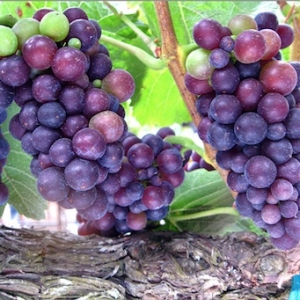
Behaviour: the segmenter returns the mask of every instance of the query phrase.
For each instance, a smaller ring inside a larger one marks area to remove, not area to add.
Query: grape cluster
[[[187,150],[186,152],[185,150],[184,156],[185,160],[184,161],[184,169],[186,172],[190,172],[194,170],[200,169],[204,169],[208,171],[212,171],[216,169],[212,166],[212,165],[205,161],[205,159],[199,154],[196,151],[192,150]]]
[[[193,36],[198,48],[189,54],[186,61],[185,83],[188,90],[197,95],[196,108],[202,119],[197,127],[199,137],[216,149],[216,161],[221,168],[228,170],[227,186],[236,193],[235,206],[242,216],[252,218],[257,225],[267,231],[273,244],[280,249],[290,249],[296,246],[300,239],[300,122],[300,78],[300,62],[286,62],[281,59],[281,50],[292,44],[294,36],[292,28],[286,24],[280,24],[276,15],[270,12],[264,12],[252,17],[245,15],[238,15],[232,18],[226,26],[222,26],[218,21],[208,18],[199,21],[193,28]]]
[[[20,108],[19,112],[10,119],[9,130],[12,136],[20,141],[22,149],[32,157],[30,168],[31,172],[37,179],[37,190],[45,200],[56,202],[65,209],[74,208],[78,211],[78,220],[82,223],[78,230],[79,234],[88,234],[93,232],[103,235],[112,235],[145,229],[148,220],[158,221],[165,217],[174,195],[174,188],[180,185],[184,179],[183,160],[180,151],[176,146],[164,141],[164,137],[175,133],[169,128],[163,128],[156,134],[148,134],[141,139],[129,132],[122,103],[131,98],[135,90],[135,84],[132,76],[124,69],[113,69],[108,50],[101,42],[101,28],[98,23],[88,17],[81,8],[71,7],[62,12],[46,8],[38,9],[32,18],[22,19],[11,28],[18,42],[7,55],[0,60],[0,80],[8,87],[4,91],[15,90],[11,97]]]

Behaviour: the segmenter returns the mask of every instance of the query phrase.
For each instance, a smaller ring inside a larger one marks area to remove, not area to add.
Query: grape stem
[[[166,66],[166,61],[162,59],[158,59],[152,56],[145,51],[140,48],[121,41],[103,34],[101,36],[101,42],[108,43],[119,48],[127,51],[135,56],[144,64],[150,68],[154,69],[155,70],[160,70],[165,68]]]
[[[104,4],[110,9],[113,14],[119,18],[129,27],[137,34],[137,36],[141,38],[141,39],[145,44],[153,53],[155,55],[156,53],[157,45],[154,40],[147,35],[134,23],[125,15],[121,13],[118,12],[116,8],[107,1],[103,1]]]
[[[174,29],[169,7],[168,1],[155,1],[155,7],[161,34],[161,38],[162,50],[161,57],[167,60],[168,67],[172,75],[192,118],[194,125],[195,123],[196,128],[201,120],[201,118],[197,111],[195,106],[196,96],[189,92],[185,86],[184,80],[184,76],[186,72],[185,65],[185,55],[187,50],[179,46]],[[227,181],[228,171],[221,169],[217,164],[215,159],[216,151],[208,144],[204,143],[206,157],[210,164],[218,171],[225,182]],[[237,193],[231,191],[232,195],[235,197]],[[195,47],[193,45],[188,47]]]
[[[212,209],[191,214],[184,215],[174,216],[174,214],[171,214],[171,217],[168,218],[171,223],[176,224],[176,222],[183,221],[187,221],[200,218],[213,216],[221,214],[231,215],[235,216],[239,216],[239,214],[235,208],[231,207],[220,207]]]

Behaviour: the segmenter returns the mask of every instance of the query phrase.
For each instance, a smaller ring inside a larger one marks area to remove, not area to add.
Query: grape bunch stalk
[[[199,137],[216,150],[216,162],[219,167],[228,171],[227,186],[236,193],[234,205],[242,216],[250,218],[268,233],[273,244],[279,249],[286,250],[294,248],[300,240],[300,150],[300,63],[295,61],[289,62],[282,60],[281,50],[291,45],[294,38],[293,28],[286,24],[280,24],[276,15],[270,12],[262,12],[253,17],[246,15],[238,15],[232,18],[226,26],[211,18],[202,19],[193,26],[193,38],[198,47],[187,56],[186,64],[185,84],[188,90],[197,96],[195,105],[202,119],[197,127]]]
[[[2,90],[0,108],[5,114],[5,108],[14,100],[21,110],[10,119],[9,132],[16,139],[20,141],[22,149],[31,157],[30,171],[36,178],[36,186],[39,193],[45,200],[54,202],[66,209],[76,208],[80,225],[77,232],[82,235],[96,233],[105,236],[112,236],[144,229],[149,221],[159,221],[167,215],[169,206],[174,197],[174,191],[184,180],[183,158],[179,146],[167,142],[164,137],[176,134],[170,127],[161,128],[156,134],[148,134],[141,138],[129,132],[122,103],[131,98],[135,90],[135,82],[130,73],[122,69],[114,69],[107,49],[101,42],[101,26],[94,20],[89,18],[83,9],[76,7],[70,7],[61,12],[48,8],[38,9],[32,17],[19,20],[11,27],[1,26],[0,37],[7,40],[5,47],[0,45],[0,82]],[[0,138],[1,165],[8,152],[7,145]],[[0,200],[1,204],[7,202],[8,196]]]

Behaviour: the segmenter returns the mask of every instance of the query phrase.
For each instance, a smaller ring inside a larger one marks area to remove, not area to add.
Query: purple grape
[[[121,186],[120,175],[117,173],[109,173],[104,181],[97,185],[98,188],[102,190],[107,194],[114,194],[119,190]]]
[[[278,21],[277,17],[274,13],[270,12],[261,12],[256,15],[254,19],[256,21],[258,28],[258,30],[266,29],[271,29],[275,31],[277,30],[278,26]]]
[[[254,112],[247,112],[243,114],[236,120],[236,121],[234,125],[234,132],[237,138],[242,142],[249,145],[253,145],[257,144],[261,142],[265,139],[268,130],[268,126],[266,122],[261,116]]]
[[[61,137],[61,136],[58,130],[42,126],[37,126],[32,133],[32,143],[34,147],[35,148],[39,151],[41,152],[48,153],[49,150],[51,146],[55,141]]]
[[[97,190],[94,186],[92,189],[84,191],[79,191],[72,189],[71,188],[67,197],[68,202],[72,205],[72,207],[77,209],[77,210],[81,209],[85,209],[89,207],[93,204],[96,199],[97,195]]]
[[[296,217],[297,214],[299,209],[297,203],[294,201],[289,200],[287,201],[281,201],[279,207],[281,214],[284,218],[292,218]]]
[[[79,158],[75,158],[65,167],[64,172],[66,183],[72,188],[79,191],[85,191],[91,189],[96,185],[98,178],[99,174],[99,170],[96,162],[83,159]]]
[[[177,149],[167,149],[163,151],[157,156],[157,163],[160,170],[164,173],[172,174],[180,170],[183,166],[182,161],[182,157],[180,153]]]
[[[249,159],[245,166],[245,171],[244,173],[249,184],[257,188],[265,188],[270,186],[274,181],[277,175],[277,169],[275,163],[271,160],[265,156],[261,155],[256,155],[258,156],[254,156]]]
[[[270,239],[272,243],[277,249],[282,250],[290,250],[295,247],[296,247],[299,241],[294,239],[287,234],[288,233],[286,233],[281,236],[282,237],[276,238],[272,238]]]
[[[292,183],[290,184],[296,184],[299,180],[300,182],[300,162],[296,159],[293,157],[286,162],[277,166],[277,176],[282,178],[286,179]]]
[[[36,185],[38,191],[45,200],[57,202],[66,199],[71,188],[67,184],[65,180],[64,173],[63,169],[58,167],[50,167],[43,170],[38,176]]]
[[[278,206],[274,204],[267,204],[262,208],[261,213],[261,215],[264,222],[272,225],[278,223],[281,219],[281,214],[280,210]]]
[[[98,219],[93,221],[94,224],[96,228],[102,231],[107,231],[113,228],[115,224],[116,219],[115,218],[112,213],[108,212],[104,215],[104,216]]]
[[[111,72],[112,68],[112,63],[110,58],[106,55],[102,53],[96,53],[90,57],[90,65],[87,74],[91,82],[97,79],[103,80],[102,79]]]
[[[31,155],[35,155],[39,153],[39,150],[37,149],[33,146],[32,137],[32,132],[28,131],[24,133],[21,139],[21,147],[26,153]]]
[[[72,115],[67,117],[65,122],[64,123],[60,128],[61,131],[64,136],[67,137],[72,138],[75,134],[75,133],[84,128],[87,128],[88,126],[88,119],[83,115],[77,114],[79,115]]]
[[[19,121],[20,123],[23,127],[24,128],[28,130],[33,131],[39,124],[37,116],[38,108],[39,110],[40,105],[37,101],[33,100],[24,104],[20,111],[19,116]]]
[[[65,122],[67,114],[62,105],[55,101],[52,102],[50,102],[42,104],[39,108],[37,112],[37,118],[39,123],[44,126],[50,128],[58,128]]]
[[[75,20],[79,19],[83,19],[88,20],[88,17],[84,10],[79,7],[68,7],[63,11],[64,15],[68,18],[69,22],[70,23]]]
[[[149,209],[151,209],[153,210],[161,208],[164,204],[164,191],[159,187],[153,186],[149,186],[145,188],[142,199],[141,200],[144,205]]]
[[[294,32],[291,26],[287,24],[279,24],[276,32],[277,32],[280,37],[281,41],[281,49],[287,48],[287,47],[291,45],[294,39]]]
[[[145,228],[147,224],[147,216],[145,212],[141,212],[138,214],[134,214],[133,212],[129,211],[127,216],[126,221],[127,224],[130,229],[135,231],[139,231]]]
[[[73,149],[71,139],[67,138],[60,138],[53,143],[49,150],[49,158],[52,163],[57,166],[62,167],[66,167],[67,164],[76,157],[76,155]]]
[[[268,189],[266,188],[256,188],[252,186],[249,186],[246,192],[247,199],[253,204],[260,204],[264,203],[267,197],[268,193]]]
[[[148,145],[144,143],[137,143],[130,147],[128,151],[127,156],[129,163],[133,166],[138,169],[141,168],[146,168],[150,166],[153,163],[154,159],[154,153],[151,147]]]
[[[223,124],[233,124],[242,113],[242,107],[238,99],[233,95],[221,94],[222,95],[218,95],[211,101],[209,111],[209,115],[216,121]]]
[[[214,92],[210,92],[212,93],[204,94],[198,97],[195,104],[196,106],[197,112],[203,117],[207,117],[209,112],[210,105],[212,101],[216,96],[216,93]]]
[[[106,150],[106,142],[102,134],[96,130],[95,129],[87,128],[83,128],[75,133],[72,140],[72,146],[75,153],[80,157],[84,159],[91,160],[96,160],[102,157],[104,154]]]
[[[227,184],[229,188],[233,191],[240,193],[245,193],[249,187],[249,184],[244,174],[233,172],[235,171],[231,171],[228,173],[227,180]]]
[[[280,122],[278,123],[273,123],[268,125],[268,130],[267,135],[266,137],[270,140],[277,141],[283,139],[286,134],[286,128],[284,124]],[[293,145],[292,141],[291,142]]]
[[[124,156],[124,149],[121,143],[119,142],[113,142],[115,143],[110,143],[106,145],[106,149],[104,153],[98,161],[98,163],[105,167],[110,168],[118,165],[123,162],[122,161]]]
[[[68,116],[82,113],[82,112],[84,105],[84,100],[85,94],[84,90],[80,87],[75,85],[67,85],[62,88],[62,89],[59,95],[58,99],[60,103],[64,108]]]
[[[254,212],[254,209],[252,205],[248,200],[246,196],[246,193],[240,193],[236,196],[234,204],[237,210],[242,216],[247,217],[252,217]]]
[[[215,48],[217,49],[212,50],[209,56],[209,61],[212,66],[217,69],[223,68],[224,67],[229,63],[230,59],[229,53],[220,48]]]

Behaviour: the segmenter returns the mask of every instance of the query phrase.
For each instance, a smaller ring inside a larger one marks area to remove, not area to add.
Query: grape
[[[260,73],[259,79],[263,87],[265,93],[273,92],[275,93],[279,93],[285,96],[291,93],[296,86],[298,80],[297,73],[293,67],[293,66],[286,62],[282,61],[275,60],[269,62],[265,65],[263,67]]]
[[[101,218],[107,213],[108,209],[108,203],[105,195],[101,190],[97,190],[97,195],[95,200],[92,205],[84,209],[78,209],[78,214],[79,212],[80,216],[87,220],[93,221],[97,220]]]
[[[37,126],[32,133],[32,143],[35,148],[40,151],[45,153],[49,153],[48,152],[51,146],[55,141],[61,137],[60,133],[55,129],[50,128],[43,126]]]
[[[219,69],[224,67],[229,63],[230,57],[228,53],[224,50],[219,48],[212,50],[209,56],[209,61],[211,65],[215,68]]]
[[[282,139],[286,134],[286,128],[284,124],[282,123],[273,123],[268,125],[268,130],[267,135],[266,137],[270,140],[276,141]]]
[[[106,145],[106,148],[104,154],[98,159],[98,163],[107,168],[113,167],[118,165],[121,164],[124,156],[124,149],[121,143],[119,142],[113,142],[115,143],[110,143]]]
[[[236,136],[240,141],[245,143],[249,145],[253,145],[257,144],[261,142],[265,139],[268,130],[268,126],[266,122],[261,116],[254,112],[247,112],[243,114],[236,120],[236,121],[234,125],[234,132]]]
[[[34,35],[25,41],[22,50],[22,55],[27,64],[32,68],[38,70],[45,70],[51,67],[54,56],[58,49],[57,45],[52,39],[48,37],[43,35],[38,34]]]
[[[8,142],[1,133],[0,138],[0,160],[6,159],[8,155],[10,150],[10,146]],[[0,173],[1,175],[1,171]],[[2,169],[2,166],[1,167]]]
[[[115,205],[112,213],[115,218],[115,219],[120,220],[125,220],[129,211],[129,208],[127,206],[123,206]]]
[[[122,118],[115,113],[111,111],[103,111],[98,113],[91,118],[89,122],[89,127],[98,131],[103,135],[107,143],[110,143],[118,141],[120,139],[124,132],[124,123]]]
[[[231,170],[231,161],[233,157],[237,154],[237,152],[235,148],[233,148],[229,150],[221,151],[222,150],[217,151],[216,156],[216,161],[218,165],[222,168],[226,170]]]
[[[286,218],[284,221],[286,232],[290,237],[294,239],[299,241],[300,237],[299,230],[300,225],[299,218],[300,212],[298,212],[295,216],[295,217],[290,218]]]
[[[164,194],[163,190],[159,187],[153,186],[149,186],[145,188],[142,199],[141,200],[144,205],[149,209],[151,209],[153,210],[161,208],[164,204]]]
[[[85,72],[87,68],[88,63],[87,58],[84,53],[77,49],[66,46],[62,48],[58,49],[54,56],[52,63],[52,70],[55,76],[59,79],[63,81],[74,81],[80,78]]]
[[[65,167],[64,172],[66,183],[72,188],[79,191],[84,191],[88,190],[92,188],[96,185],[98,178],[99,174],[99,170],[96,162],[83,159],[79,158],[75,158]]]
[[[114,69],[106,75],[103,79],[101,84],[101,88],[108,93],[112,94],[118,98],[118,99],[121,103],[129,99],[133,96],[135,89],[135,83],[133,78],[131,74],[126,71],[122,69]]]
[[[266,29],[270,29],[274,31],[276,31],[278,27],[278,21],[277,17],[274,13],[270,12],[260,12],[262,13],[258,13],[254,18],[257,24],[258,30]]]
[[[111,72],[112,68],[112,63],[109,57],[106,55],[102,53],[96,53],[90,57],[90,65],[87,74],[91,82],[97,79],[103,80],[102,79]]]
[[[246,196],[246,193],[239,193],[236,197],[234,203],[236,208],[241,215],[245,217],[250,217],[253,215],[254,211],[254,209],[252,205],[248,200]]]
[[[266,49],[266,45],[264,37],[259,31],[253,29],[249,29],[240,33],[237,37],[235,41],[234,49],[234,53],[237,60],[243,63],[247,64],[257,62],[262,59],[265,53]]]
[[[169,174],[170,173],[162,173],[161,171],[161,179],[162,181],[166,181],[172,184],[173,187],[175,188],[179,186],[183,183],[185,177],[185,173],[183,169],[184,168],[182,168],[177,171],[177,172]]]
[[[40,21],[39,27],[40,31],[41,34],[50,37],[53,41],[58,42],[63,41],[67,36],[70,28],[69,21],[66,16],[62,13],[57,11],[51,11],[46,14],[43,17]]]
[[[210,93],[213,89],[209,83],[208,80],[200,80],[193,77],[188,73],[186,73],[184,77],[184,80],[186,88],[192,93],[198,95]]]
[[[235,92],[235,95],[241,104],[243,110],[250,111],[255,110],[264,94],[263,91],[262,85],[261,85],[260,81],[254,78],[244,78],[239,84]]]
[[[292,218],[296,217],[297,214],[299,209],[298,210],[298,206],[296,202],[288,200],[289,201],[286,201],[280,202],[279,208],[282,216],[285,218]]]
[[[277,166],[278,177],[280,177],[288,180],[289,181],[293,184],[296,184],[299,180],[300,182],[300,162],[296,159],[293,157],[286,162]]]
[[[193,36],[194,40],[198,46],[204,49],[211,50],[217,48],[222,37],[223,37],[222,30],[222,25],[218,22],[212,19],[203,19],[198,22],[194,25],[193,32]]]
[[[94,44],[97,39],[97,33],[96,29],[92,23],[88,20],[80,18],[74,20],[70,23],[69,30],[68,34],[66,38],[66,41],[68,41],[72,38],[77,38],[80,40],[81,44],[80,50],[84,52],[85,51],[86,51]]]
[[[152,149],[154,153],[154,155],[156,158],[158,154],[160,154],[163,148],[163,140],[160,136],[153,134],[146,134],[142,139],[141,141],[146,144],[150,146]]]
[[[167,136],[171,136],[175,135],[175,133],[173,129],[169,127],[163,127],[159,129],[156,134],[163,139],[167,137]]]
[[[28,131],[24,133],[21,139],[21,148],[24,149],[22,150],[28,154],[33,155],[35,155],[39,153],[39,150],[37,149],[33,146],[32,136],[32,132]]]
[[[37,112],[37,118],[39,123],[44,126],[50,128],[58,128],[65,122],[66,118],[66,112],[62,106],[62,105],[57,102],[47,102],[49,103],[45,103],[40,106]]]
[[[59,167],[66,167],[66,166],[69,162],[75,158],[75,153],[72,146],[72,142],[71,139],[67,138],[61,138],[57,140],[51,145],[51,146],[49,150],[49,158],[51,162],[55,165]]]
[[[12,87],[8,86],[0,81],[0,92],[1,90],[0,99],[0,112],[5,111],[12,103],[14,99],[14,91]]]
[[[207,117],[209,112],[210,105],[212,101],[216,96],[216,93],[214,92],[210,92],[212,93],[205,94],[198,97],[195,104],[197,111],[202,117]]]
[[[229,94],[233,93],[236,89],[240,81],[240,79],[239,74],[237,70],[233,65],[229,64],[228,65],[220,69],[216,69],[212,72],[211,79],[211,84],[216,93],[223,93]]]
[[[94,226],[98,229],[102,231],[107,231],[113,228],[115,224],[116,219],[115,218],[112,213],[108,212],[104,215],[104,216],[98,219],[93,221]]]
[[[67,18],[69,22],[70,23],[75,20],[79,19],[83,19],[88,20],[88,17],[84,10],[79,7],[67,7],[63,12],[63,13]]]
[[[292,157],[293,151],[292,145],[288,139],[284,138],[282,139],[277,141],[273,141],[266,139],[262,142],[261,153],[269,158],[277,164],[282,164],[286,162]]]
[[[268,60],[275,56],[279,51],[281,47],[281,39],[279,35],[274,31],[270,29],[262,29],[260,32],[263,36],[265,40],[266,44],[266,49],[264,54],[262,58],[260,59],[264,60]]]
[[[297,246],[298,242],[298,240],[296,240],[291,237],[286,233],[281,236],[282,237],[276,238],[272,238],[270,239],[272,243],[277,249],[282,250],[289,250]]]
[[[130,164],[127,162],[122,162],[122,165],[118,173],[120,181],[120,186],[124,187],[125,186],[131,182],[135,181],[137,177],[137,173],[135,168]]]
[[[274,224],[267,224],[266,229],[268,233],[271,238],[279,238],[285,234],[285,228],[284,224],[282,220],[281,219],[278,223]]]
[[[42,7],[44,8],[41,8],[35,11],[32,17],[32,18],[37,20],[40,21],[41,21],[42,18],[48,13],[54,11],[53,9],[46,7]]]
[[[110,99],[108,94],[104,91],[100,89],[96,88],[91,88],[85,93],[84,102],[83,112],[86,117],[89,118],[93,117],[96,114],[102,111],[107,111],[110,107]]]
[[[281,49],[287,48],[287,47],[291,45],[294,39],[294,32],[291,26],[287,24],[279,24],[277,29],[277,33],[280,37],[281,41]]]
[[[237,98],[233,95],[221,94],[222,95],[218,95],[211,101],[209,110],[209,114],[212,118],[220,123],[225,124],[233,124],[242,113],[242,107],[240,103]]]
[[[115,201],[116,204],[122,207],[127,207],[131,205],[134,201],[133,199],[128,196],[126,192],[126,188],[125,187],[121,187],[116,193],[114,193],[113,197]]]
[[[0,60],[0,80],[5,84],[12,87],[17,87],[22,85],[28,81],[30,77],[30,68],[26,63],[22,56],[16,55],[10,55],[12,56],[5,57]]]
[[[0,182],[0,206],[1,206],[7,203],[9,198],[9,191],[6,185],[2,182]]]
[[[258,30],[257,29],[257,24],[253,18],[252,17],[245,14],[239,14],[241,15],[237,15],[231,18],[227,26],[230,30],[233,36],[234,35],[238,35],[244,31],[250,29]]]
[[[43,170],[38,176],[36,186],[37,184],[37,189],[43,198],[49,201],[53,201],[58,202],[65,199],[68,195],[70,188],[65,181],[63,169],[56,167],[50,167]]]
[[[88,128],[83,128],[75,133],[72,140],[72,146],[74,150],[75,153],[80,157],[89,160],[96,160],[102,157],[104,154],[106,150],[106,143],[105,139],[101,133],[94,129]]]
[[[164,206],[159,209],[153,210],[147,210],[146,213],[148,219],[154,221],[159,221],[163,219],[167,216],[169,210],[167,206]]]
[[[47,154],[40,152],[37,157],[38,157],[38,161],[39,165],[41,168],[41,169],[45,169],[52,166],[55,166],[51,160],[49,154]]]
[[[196,79],[201,80],[206,80],[210,78],[214,70],[209,61],[209,58],[210,52],[204,49],[200,48],[193,51],[188,54],[185,64],[187,72],[188,73],[193,77]]]
[[[277,170],[276,166],[274,162],[268,158],[262,155],[256,155],[258,156],[251,157],[247,162],[245,166],[245,171],[244,173],[249,184],[257,188],[265,188],[270,186],[274,181],[277,175]]]
[[[34,79],[32,85],[32,94],[33,96],[38,102],[43,103],[54,101],[58,98],[61,91],[61,85],[58,79],[54,76],[50,74],[43,74]]]
[[[295,89],[299,88],[300,86],[300,62],[296,61],[293,61],[289,63],[294,67],[295,71],[296,69],[298,81],[296,86]]]
[[[1,41],[0,52],[0,56],[3,57],[7,56],[12,55],[17,51],[18,45],[18,39],[14,31],[10,28],[3,25],[0,25],[0,33]]]
[[[222,124],[218,122],[215,122],[211,124],[211,125],[208,129],[207,136],[207,140],[216,150],[220,150],[223,151],[228,150],[234,147],[236,142],[236,138],[234,133],[233,126],[231,125]]]
[[[249,186],[246,192],[246,196],[250,203],[251,202],[253,204],[260,204],[264,203],[267,197],[268,193],[268,189],[266,188],[256,188],[252,186]]]
[[[229,53],[232,51],[233,51],[235,42],[233,38],[230,36],[223,36],[221,40],[220,39],[219,48],[220,48],[224,50]]]
[[[85,94],[84,90],[80,87],[75,85],[67,85],[62,88],[58,98],[59,102],[64,108],[68,116],[71,115],[79,114],[82,112],[84,105],[85,98]]]
[[[30,78],[27,82],[20,86],[14,88],[14,100],[16,104],[20,107],[22,107],[25,103],[30,101],[33,99],[32,90],[32,81]]]
[[[237,173],[243,173],[245,165],[248,160],[249,159],[247,155],[241,152],[240,153],[236,153],[236,154],[232,156],[230,160],[231,170]]]
[[[117,173],[109,173],[104,181],[97,185],[97,186],[107,194],[114,194],[119,190],[121,186],[120,175]]]
[[[72,189],[70,189],[70,190],[67,197],[68,202],[72,205],[73,208],[80,209],[85,209],[92,205],[96,199],[97,195],[97,190],[94,186],[92,189],[85,191],[79,191]]]
[[[131,165],[138,169],[142,168],[146,168],[150,166],[153,163],[154,159],[154,153],[152,149],[149,145],[142,143],[137,143],[132,146],[128,149],[127,156],[128,160]]]
[[[126,190],[125,191],[127,196],[131,199],[135,201],[136,201],[142,198],[143,192],[144,192],[144,188],[143,184],[138,181],[132,181],[126,186]]]
[[[233,172],[235,171],[231,171],[228,173],[227,180],[227,184],[230,189],[236,192],[241,193],[245,193],[247,190],[249,186],[249,184],[244,174]]]
[[[288,200],[293,194],[293,186],[288,180],[280,178],[279,178],[275,180],[270,187],[270,189],[273,195],[276,199],[283,200]]]
[[[300,108],[291,108],[284,122],[282,123],[285,125],[286,129],[286,136],[291,139],[296,139],[300,138],[300,124],[298,121],[300,117]]]
[[[260,62],[249,63],[241,63],[240,61],[236,61],[234,65],[237,70],[238,70],[241,81],[242,80],[246,78],[253,78],[257,79],[259,76],[261,68]]]
[[[278,206],[274,204],[267,204],[262,208],[261,213],[261,215],[264,222],[268,224],[275,224],[280,221],[281,217],[281,214]]]
[[[65,122],[62,125],[60,129],[63,135],[66,137],[72,138],[76,132],[84,128],[87,128],[88,126],[88,122],[87,118],[83,115],[77,114],[79,115],[72,115],[67,117]]]
[[[176,172],[180,170],[183,166],[182,159],[180,152],[176,149],[167,149],[163,151],[157,156],[157,162],[158,166],[163,173],[166,173],[171,174]]]

